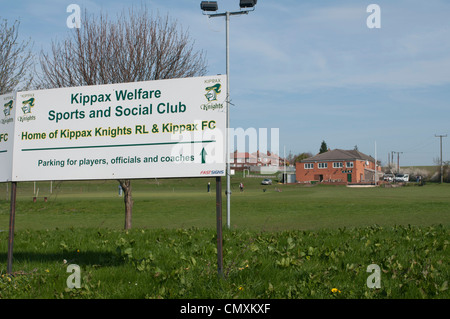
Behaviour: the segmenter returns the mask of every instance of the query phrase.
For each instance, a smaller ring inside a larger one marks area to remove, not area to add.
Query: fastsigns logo
[[[202,171],[201,170],[200,175],[217,175],[224,174],[224,170],[208,170],[206,171]]]

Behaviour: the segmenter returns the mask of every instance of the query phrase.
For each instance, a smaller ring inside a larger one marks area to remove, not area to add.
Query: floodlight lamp
[[[240,0],[240,8],[252,8],[256,5],[257,1],[258,0]]]
[[[216,11],[218,10],[218,6],[217,1],[202,1],[200,7],[201,5],[201,10],[206,11]]]

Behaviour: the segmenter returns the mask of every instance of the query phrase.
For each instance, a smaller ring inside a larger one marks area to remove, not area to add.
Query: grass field
[[[436,224],[450,225],[450,185],[428,184],[424,187],[415,186],[396,188],[349,188],[341,186],[324,186],[284,185],[276,184],[269,186],[259,185],[261,180],[257,178],[240,179],[235,177],[232,184],[232,202],[231,229],[248,229],[268,231],[287,230],[309,230],[329,228],[370,226],[375,224],[383,226],[402,225],[413,225],[426,226]],[[118,183],[114,181],[102,181],[100,182],[65,182],[54,185],[50,195],[50,182],[38,182],[34,188],[33,183],[21,183],[18,187],[16,230],[27,229],[46,229],[74,227],[108,227],[116,229],[123,229],[124,217],[123,199],[118,196]],[[181,179],[179,180],[138,180],[133,182],[134,209],[133,214],[133,227],[142,228],[164,228],[215,227],[215,179]],[[0,230],[8,230],[9,208],[9,201],[3,200],[0,204]],[[4,183],[0,189],[3,199],[9,199]],[[242,179],[246,189],[241,194],[237,186]],[[39,190],[36,204],[32,201],[34,189]],[[208,194],[206,184],[211,181],[212,191]],[[224,195],[224,223],[226,219],[226,200]]]
[[[5,184],[0,185],[0,298],[297,298],[449,298],[448,282],[449,274],[448,231],[450,224],[450,185],[432,184],[394,188],[348,188],[344,186],[260,185],[261,179],[235,176],[232,181],[231,229],[224,232],[224,280],[217,279],[214,179],[133,180],[133,230],[123,232],[124,216],[123,200],[118,195],[118,182],[110,181],[53,183],[50,193],[50,182],[20,183],[18,189],[14,254],[14,276],[6,276],[6,261],[9,213],[9,195]],[[68,264],[78,264],[82,271],[82,288],[69,290],[66,285]],[[381,289],[368,289],[366,267],[375,263],[381,267]],[[246,190],[241,193],[237,186],[242,180]],[[208,180],[212,186],[211,194],[206,192]],[[223,220],[226,225],[226,209],[225,198]],[[37,201],[31,200],[38,190]]]

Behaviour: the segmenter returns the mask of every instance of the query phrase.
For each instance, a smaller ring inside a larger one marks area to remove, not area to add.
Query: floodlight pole
[[[231,179],[229,143],[230,114],[230,96],[229,63],[229,26],[230,14],[227,10],[226,15],[226,73],[227,77],[226,78],[226,96],[227,110],[226,115],[227,119],[226,130],[226,161],[227,191],[226,195],[227,203],[227,228],[230,229],[231,207]]]
[[[235,15],[248,14],[249,11],[244,11],[230,12],[228,11],[224,13],[206,14],[209,18],[214,17],[225,17],[226,23],[226,73],[227,77],[226,84],[226,105],[227,103],[226,111],[227,117],[226,132],[226,167],[227,187],[226,191],[227,205],[227,227],[230,228],[231,210],[231,182],[230,180],[231,176],[230,163],[229,140],[230,116],[230,87],[229,83],[230,79],[229,74],[229,26],[230,16]]]

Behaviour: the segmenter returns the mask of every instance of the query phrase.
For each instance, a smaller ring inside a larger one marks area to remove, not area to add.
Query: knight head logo
[[[35,98],[31,98],[27,100],[22,102],[23,106],[22,105],[22,110],[24,113],[25,114],[31,113],[31,108],[34,107]]]
[[[13,107],[13,100],[10,100],[8,103],[4,104],[4,109],[5,107],[4,111],[5,117],[9,116]]]
[[[217,101],[217,97],[221,92],[221,83],[220,85],[219,83],[212,86],[207,87],[204,89],[208,92],[205,95],[208,101],[208,102]]]

